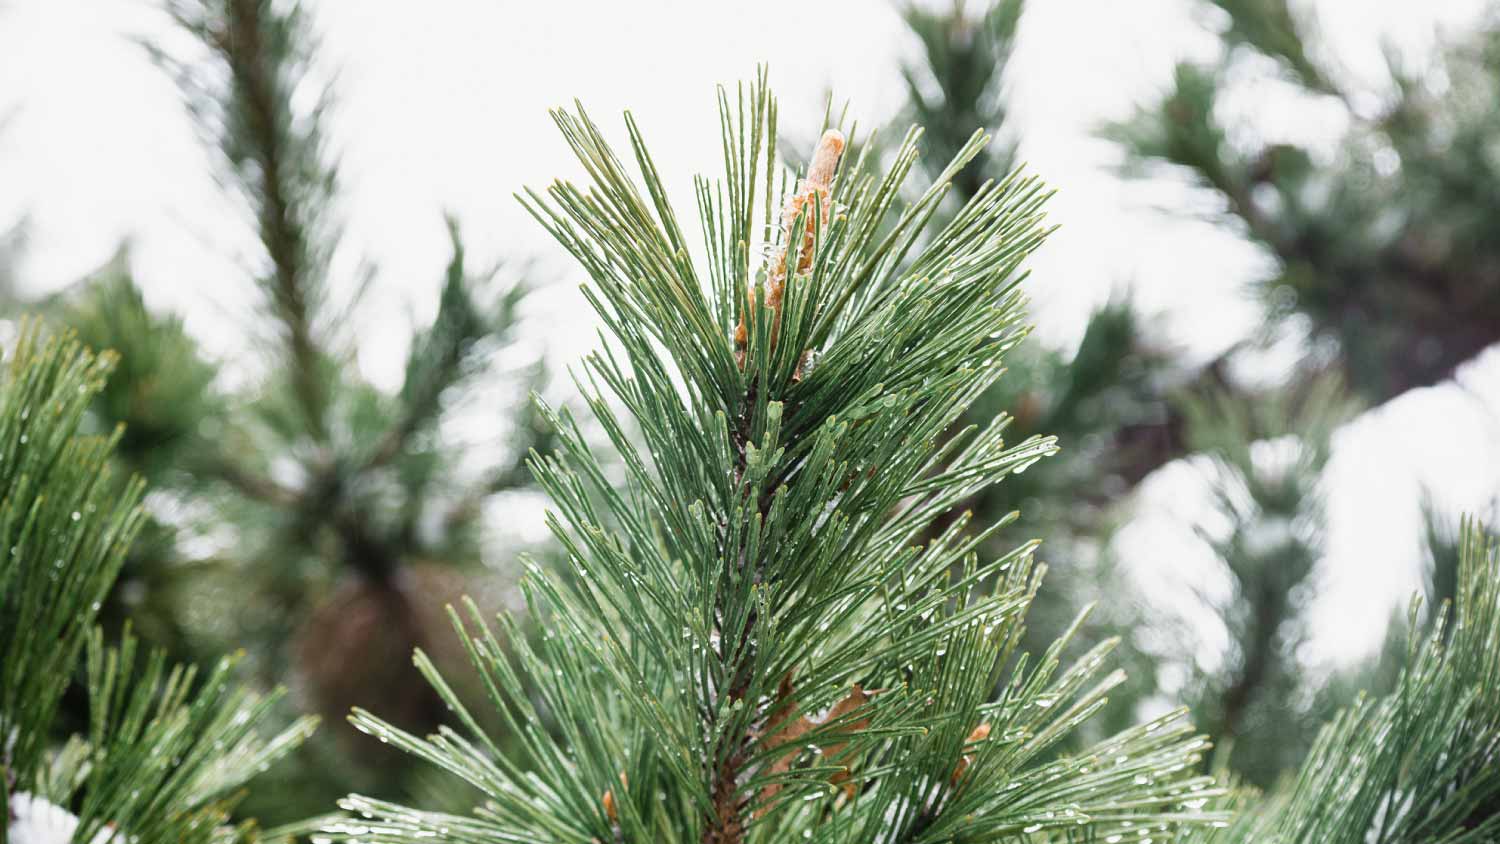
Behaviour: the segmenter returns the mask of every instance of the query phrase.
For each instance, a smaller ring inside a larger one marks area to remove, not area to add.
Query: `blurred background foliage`
[[[1059,349],[1030,341],[1011,355],[1011,371],[971,414],[975,423],[1008,412],[1014,437],[1055,433],[1064,450],[970,503],[981,522],[1020,510],[1022,531],[1042,538],[1051,570],[1029,622],[1028,647],[1053,640],[1086,605],[1095,605],[1077,647],[1118,634],[1130,680],[1084,738],[1115,730],[1143,711],[1188,704],[1204,730],[1224,738],[1217,763],[1264,787],[1300,761],[1318,724],[1362,688],[1385,689],[1393,680],[1395,648],[1331,677],[1310,674],[1300,657],[1327,532],[1321,484],[1335,430],[1362,411],[1446,379],[1500,337],[1500,17],[1443,45],[1422,66],[1388,53],[1389,85],[1378,95],[1362,88],[1323,47],[1315,20],[1285,0],[1203,0],[1219,45],[1215,59],[1178,64],[1168,91],[1128,120],[1104,127],[1131,178],[1186,181],[1207,198],[1211,219],[1263,250],[1271,270],[1257,284],[1265,330],[1207,362],[1193,360],[1153,330],[1154,318],[1123,292],[1093,311],[1077,345]],[[325,713],[328,726],[243,807],[273,823],[324,810],[346,792],[431,800],[434,788],[396,756],[342,728],[344,713],[356,702],[411,730],[433,726],[444,713],[410,667],[410,649],[421,645],[440,663],[459,658],[441,607],[464,592],[500,609],[522,549],[493,529],[509,512],[489,503],[528,486],[524,455],[549,444],[526,396],[548,376],[525,352],[524,298],[534,285],[521,254],[502,267],[473,267],[457,220],[449,220],[451,260],[433,270],[436,317],[414,332],[400,388],[382,390],[360,374],[349,318],[361,300],[334,296],[376,278],[340,242],[340,160],[325,138],[337,104],[304,9],[272,0],[168,0],[183,41],[145,46],[181,90],[229,198],[241,208],[259,246],[241,277],[201,281],[254,288],[259,306],[240,326],[255,350],[254,378],[231,377],[174,316],[147,307],[126,248],[89,278],[38,300],[12,270],[27,233],[24,220],[0,230],[0,288],[6,319],[33,310],[74,329],[89,346],[120,350],[122,363],[93,409],[95,426],[127,425],[116,459],[149,482],[151,517],[103,614],[109,628],[131,621],[144,639],[198,662],[243,646],[252,680],[292,684],[292,706]],[[899,6],[911,36],[904,108],[879,135],[898,139],[912,122],[926,127],[923,166],[935,175],[979,126],[996,136],[986,155],[956,181],[947,212],[1015,167],[1025,140],[1007,118],[1006,68],[1026,30],[1024,0]],[[1196,527],[1225,587],[1197,599],[1222,629],[1222,641],[1161,610],[1111,550],[1141,481],[1176,460],[1201,472],[1214,515]],[[1221,105],[1236,88],[1267,77],[1344,115],[1332,148],[1253,142]],[[1452,594],[1457,558],[1456,518],[1428,506],[1425,560],[1430,607]],[[1243,375],[1272,346],[1296,350],[1274,380]],[[1399,641],[1406,619],[1393,615],[1388,642]]]
[[[244,647],[250,674],[265,685],[289,680],[297,707],[324,713],[326,727],[241,808],[249,814],[281,820],[325,811],[353,788],[393,794],[416,788],[409,759],[356,736],[343,720],[351,705],[363,701],[414,730],[436,726],[445,709],[410,664],[412,648],[422,647],[443,664],[462,660],[443,607],[464,593],[495,606],[506,578],[483,565],[483,514],[490,499],[529,484],[524,458],[547,441],[526,397],[546,377],[538,362],[514,355],[528,280],[508,267],[472,267],[456,220],[448,220],[452,249],[447,267],[434,267],[438,300],[434,320],[414,332],[400,389],[381,390],[361,376],[348,323],[360,300],[337,301],[331,292],[341,256],[339,160],[323,139],[334,96],[314,70],[318,43],[301,8],[262,0],[181,0],[165,7],[186,38],[180,51],[145,44],[160,68],[174,79],[205,143],[215,153],[218,184],[242,208],[260,248],[241,277],[213,281],[255,287],[260,307],[242,325],[259,359],[255,378],[233,384],[174,315],[147,308],[126,247],[89,278],[41,300],[26,300],[16,284],[5,284],[6,312],[36,311],[72,328],[89,347],[118,349],[123,361],[92,409],[96,426],[126,425],[116,460],[149,482],[150,519],[101,615],[109,630],[130,620],[144,639],[199,662]],[[450,425],[482,389],[505,396],[498,419],[480,419],[487,432],[504,431],[504,441],[481,461]]]

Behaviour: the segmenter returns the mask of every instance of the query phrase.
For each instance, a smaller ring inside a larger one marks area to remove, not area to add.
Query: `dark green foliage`
[[[296,746],[309,732],[313,722],[304,719],[271,739],[261,735],[279,693],[264,697],[231,685],[232,660],[224,660],[199,683],[195,669],[169,666],[160,650],[138,660],[136,641],[127,633],[119,649],[106,648],[94,621],[142,520],[139,480],[120,487],[110,482],[110,452],[120,436],[90,437],[78,433],[86,410],[102,390],[115,357],[87,352],[72,338],[42,335],[33,322],[25,325],[0,380],[0,540],[8,551],[0,560],[0,773],[4,783],[5,811],[0,811],[0,839],[12,825],[34,823],[37,813],[70,812],[74,841],[128,840],[190,842],[251,840],[254,826],[226,827],[236,788]],[[56,745],[58,706],[84,661],[87,729]]]
[[[130,355],[119,359],[110,378],[100,390],[94,406],[102,420],[127,422],[114,452],[131,472],[155,483],[165,479],[191,457],[201,424],[222,412],[210,387],[219,372],[204,358],[194,339],[187,333],[179,317],[151,313],[129,274],[128,253],[122,252],[78,289],[66,292],[53,303],[57,318],[66,323],[86,346],[97,349],[129,349]]]
[[[1432,614],[1444,604],[1453,602],[1456,597],[1465,538],[1463,521],[1448,516],[1429,494],[1422,501],[1424,571],[1423,602],[1429,613],[1428,624],[1435,620]],[[1492,501],[1485,519],[1488,524],[1496,524],[1495,516],[1500,515],[1500,506]]]
[[[1109,520],[1108,505],[1140,479],[1136,472],[1143,455],[1121,447],[1127,431],[1153,422],[1165,401],[1163,382],[1173,362],[1170,355],[1154,346],[1140,314],[1127,298],[1103,305],[1092,314],[1076,350],[1070,355],[1050,350],[1033,351],[1014,366],[1014,384],[1005,384],[981,405],[981,412],[1004,403],[1015,407],[1022,431],[1057,431],[1065,452],[1042,471],[1019,480],[1009,489],[995,488],[980,499],[982,508],[993,513],[1008,512],[1026,503],[1027,519],[1044,526],[1047,536],[1066,546],[1098,535]]]
[[[1048,589],[1042,590],[1028,616],[1025,648],[1039,652],[1069,628],[1082,607],[1101,602],[1077,637],[1082,648],[1141,626],[1129,582],[1108,551],[1108,539],[1117,519],[1114,503],[1141,479],[1167,459],[1150,432],[1167,412],[1166,385],[1182,379],[1178,362],[1155,342],[1130,297],[1120,296],[1096,309],[1072,353],[1025,343],[1006,356],[1010,374],[978,399],[963,424],[982,424],[1004,410],[1012,413],[1011,434],[1024,437],[1044,433],[1056,436],[1062,452],[1036,469],[978,491],[967,504],[983,523],[1020,511],[1020,526],[1044,540],[1043,554],[1052,564]],[[897,123],[914,122],[925,127],[919,161],[927,173],[941,173],[977,125],[1004,138],[953,177],[949,208],[973,198],[987,181],[1005,179],[1015,164],[1018,137],[1007,121],[1005,73],[1015,48],[1024,2],[999,0],[973,7],[961,2],[939,7],[908,5],[902,13],[922,46],[921,61],[902,66],[910,97]],[[1078,735],[1096,738],[1134,722],[1135,704],[1154,689],[1154,661],[1145,656],[1128,633],[1119,658],[1129,667],[1130,684],[1114,693],[1108,711]],[[989,545],[990,554],[1004,549]]]
[[[131,484],[121,496],[109,483],[108,459],[115,437],[83,437],[77,433],[84,411],[112,367],[113,356],[88,354],[74,341],[45,337],[28,325],[7,362],[0,387],[0,508],[0,549],[4,549],[0,579],[0,736],[16,736],[7,754],[6,769],[30,772],[39,767],[50,738],[47,732],[100,605],[118,573],[131,540],[141,521],[139,482]]]
[[[1329,369],[1340,376],[1358,402],[1376,406],[1411,389],[1439,383],[1500,338],[1500,258],[1492,231],[1500,180],[1487,145],[1497,129],[1493,108],[1500,30],[1491,18],[1471,33],[1439,45],[1429,64],[1420,68],[1390,52],[1387,78],[1377,88],[1346,75],[1320,45],[1315,23],[1285,0],[1214,0],[1224,49],[1216,62],[1179,64],[1166,97],[1110,131],[1126,148],[1131,169],[1144,174],[1168,165],[1216,198],[1224,220],[1260,246],[1275,260],[1275,270],[1259,282],[1269,324],[1303,336],[1307,349],[1291,380]],[[1238,91],[1233,80],[1272,76],[1290,85],[1286,97],[1329,112],[1333,150],[1261,134],[1227,117],[1224,102]],[[1277,630],[1294,620],[1296,608],[1266,580],[1263,589],[1243,592],[1265,619],[1243,621],[1244,632]],[[1305,732],[1323,702],[1309,710],[1269,712],[1263,718],[1268,737]],[[1270,752],[1265,741],[1256,740],[1234,760],[1253,780],[1269,786],[1281,765],[1257,763],[1248,756]],[[1313,562],[1300,553],[1273,566],[1250,565],[1249,572],[1277,571],[1285,586],[1302,581]],[[1433,584],[1437,597],[1451,593],[1456,553],[1440,553]],[[1271,395],[1224,378],[1219,389],[1249,406],[1262,406]],[[1184,453],[1194,447],[1186,424],[1170,423],[1162,429],[1169,452]],[[1231,683],[1226,696],[1206,711],[1212,723],[1243,697]],[[1222,548],[1242,589],[1239,547]],[[1266,651],[1250,644],[1271,641],[1258,633],[1237,646],[1245,655]],[[1288,691],[1273,684],[1263,692],[1267,700],[1286,699]],[[1305,742],[1289,741],[1277,754],[1291,759]],[[1303,517],[1301,535],[1316,533],[1317,518]],[[1388,668],[1364,673],[1378,687]],[[1226,353],[1224,373],[1244,350]]]
[[[201,69],[156,49],[152,53],[177,78],[208,142],[217,146],[227,166],[228,182],[241,194],[254,218],[267,263],[256,279],[264,290],[266,310],[279,325],[284,358],[277,371],[285,375],[292,400],[281,423],[321,441],[331,434],[326,414],[333,399],[327,388],[333,362],[319,335],[327,329],[328,268],[336,249],[338,231],[333,205],[338,189],[337,168],[323,140],[323,121],[332,97],[324,89],[310,109],[296,109],[293,99],[310,88],[309,72],[316,45],[300,6],[264,0],[169,0],[166,6],[179,25],[202,43],[226,77],[211,82]]]
[[[1041,591],[1029,615],[1025,646],[1035,652],[1065,631],[1083,606],[1098,604],[1077,639],[1088,645],[1122,635],[1119,659],[1129,672],[1129,682],[1111,696],[1110,706],[1098,722],[1080,734],[1095,737],[1135,722],[1135,706],[1155,689],[1156,660],[1140,651],[1141,598],[1108,549],[1109,539],[1119,520],[1117,504],[1130,488],[1143,455],[1122,443],[1129,431],[1150,424],[1161,411],[1163,380],[1172,359],[1153,345],[1133,304],[1124,298],[1095,310],[1073,355],[1028,344],[1018,347],[1008,360],[1010,373],[969,412],[972,420],[1013,407],[1016,418],[1012,428],[1019,436],[1054,431],[1062,450],[1055,458],[977,494],[968,505],[985,520],[1019,511],[1024,528],[1043,539],[1043,556],[1050,562],[1049,588]]]
[[[138,659],[136,640],[127,634],[119,648],[106,648],[97,630],[88,640],[86,681],[90,700],[88,733],[63,745],[33,779],[20,774],[17,787],[58,806],[76,807],[79,823],[74,840],[92,841],[107,830],[120,830],[136,840],[183,842],[262,840],[252,823],[243,823],[231,830],[227,825],[241,785],[294,748],[310,734],[315,720],[305,718],[273,738],[258,733],[271,717],[281,690],[265,697],[231,685],[234,660],[224,659],[200,681],[195,669],[169,665],[160,650]]]
[[[417,558],[440,559],[473,555],[473,526],[484,497],[518,484],[519,455],[465,487],[454,481],[455,458],[434,436],[455,394],[473,388],[491,356],[512,340],[524,285],[496,281],[498,267],[478,273],[469,265],[457,223],[448,221],[454,251],[443,275],[434,321],[414,334],[401,388],[388,395],[364,381],[353,368],[351,339],[340,326],[349,314],[330,302],[331,258],[338,248],[336,163],[322,139],[332,94],[312,79],[316,44],[300,6],[256,0],[186,0],[169,5],[176,22],[201,41],[204,56],[181,58],[157,52],[158,60],[176,75],[207,139],[219,148],[233,184],[251,210],[264,249],[265,273],[257,277],[268,313],[280,329],[264,348],[283,357],[266,380],[235,400],[216,434],[219,449],[192,465],[200,480],[223,482],[254,504],[280,513],[288,530],[275,541],[295,547],[285,564],[303,569],[309,555],[381,583]],[[518,451],[523,455],[536,427],[524,421],[518,428]],[[300,465],[295,473],[272,472],[271,464],[288,455]],[[313,92],[311,107],[298,107]]]
[[[42,303],[50,318],[69,327],[89,348],[128,350],[98,394],[84,423],[95,427],[122,426],[113,457],[121,470],[144,479],[156,490],[178,487],[203,455],[204,437],[213,433],[224,412],[223,398],[210,389],[219,372],[204,356],[178,317],[150,312],[130,274],[128,250],[123,250],[91,277]],[[181,617],[181,601],[191,590],[193,567],[177,552],[174,526],[147,512],[116,584],[102,607],[101,622],[113,630],[128,620],[146,641],[169,650],[177,659],[215,659],[222,649],[197,643]]]
[[[188,41],[152,53],[175,79],[260,247],[241,282],[257,291],[262,322],[243,326],[262,368],[211,360],[175,318],[147,308],[125,256],[44,305],[90,347],[122,350],[123,363],[25,329],[0,393],[0,623],[0,772],[6,789],[77,815],[76,841],[194,842],[280,839],[313,826],[260,833],[240,812],[299,817],[351,786],[364,792],[330,834],[360,841],[912,841],[1485,842],[1500,839],[1500,586],[1494,546],[1429,514],[1430,607],[1455,599],[1454,624],[1435,612],[1393,621],[1383,657],[1313,684],[1296,660],[1323,539],[1320,481],[1332,431],[1351,410],[1440,380],[1500,337],[1494,104],[1500,31],[1492,22],[1447,45],[1426,69],[1391,59],[1389,88],[1370,94],[1322,51],[1312,22],[1283,0],[1219,0],[1223,59],[1178,66],[1169,95],[1117,132],[1136,167],[1169,165],[1218,198],[1223,216],[1276,259],[1261,286],[1271,326],[1306,333],[1306,353],[1287,384],[1244,386],[1233,375],[1250,342],[1199,368],[1158,344],[1128,297],[1096,309],[1074,352],[1022,344],[1021,262],[1044,235],[1041,186],[1011,172],[1017,149],[1003,90],[1024,3],[903,7],[921,58],[902,68],[916,132],[854,140],[831,185],[781,217],[795,177],[776,162],[776,109],[761,83],[722,98],[725,180],[697,183],[703,242],[680,227],[633,119],[627,119],[636,180],[581,111],[556,118],[594,184],[528,194],[527,205],[593,278],[588,293],[612,337],[577,377],[597,427],[539,403],[497,426],[514,434],[487,466],[456,449],[444,426],[515,334],[525,287],[473,266],[455,221],[432,322],[415,330],[400,387],[381,389],[357,372],[351,324],[361,279],[341,278],[338,164],[325,139],[332,99],[304,8],[281,0],[167,0]],[[1209,747],[1178,711],[1131,728],[1160,661],[1191,662],[1199,644],[1147,655],[1135,633],[1150,625],[1108,550],[1123,495],[1164,463],[1193,454],[1207,467],[1222,529],[1204,530],[1232,596],[1215,608],[1231,640],[1218,669],[1193,671],[1179,697],[1227,748],[1201,776]],[[522,587],[530,612],[490,626],[484,600],[444,614],[478,556],[481,509],[491,496],[529,484],[525,455],[558,509],[548,520],[563,551],[556,571],[534,566]],[[1232,83],[1265,72],[1349,121],[1332,152],[1256,135],[1225,116]],[[287,701],[232,687],[231,675],[294,678],[312,706],[341,715],[388,744],[324,736],[244,802],[241,781],[303,739],[310,723],[261,739]],[[246,642],[249,659],[220,660],[204,677],[101,635],[127,618],[147,641],[196,659]],[[14,304],[19,227],[0,234],[0,297]],[[771,255],[799,243],[782,299]],[[1010,538],[1019,527],[1057,563],[1044,588],[1034,542]],[[143,475],[157,492],[147,513],[128,474]],[[502,388],[520,393],[541,377],[535,368]],[[1137,682],[1101,671],[1109,653]]]
[[[1443,61],[1465,98],[1449,106],[1431,97],[1431,74],[1392,73],[1405,104],[1391,109],[1392,116],[1421,104],[1423,141],[1381,140],[1401,128],[1357,117],[1334,167],[1323,165],[1312,150],[1267,142],[1262,152],[1246,151],[1223,120],[1219,101],[1231,63],[1258,52],[1315,100],[1352,100],[1309,43],[1310,23],[1278,0],[1218,3],[1224,15],[1225,61],[1218,65],[1180,64],[1169,97],[1118,132],[1138,163],[1162,161],[1184,166],[1222,197],[1227,212],[1282,259],[1286,272],[1266,286],[1269,319],[1313,318],[1301,377],[1327,367],[1329,339],[1342,351],[1337,366],[1359,399],[1376,404],[1410,386],[1432,382],[1494,340],[1497,322],[1482,304],[1500,281],[1468,230],[1473,203],[1434,199],[1437,181],[1422,172],[1449,163],[1438,146],[1459,102],[1486,102],[1485,52],[1460,48]],[[1199,450],[1224,456],[1275,447],[1266,438],[1292,434],[1326,454],[1327,429],[1238,424],[1248,414],[1292,406],[1291,387],[1239,385],[1230,373],[1255,343],[1240,343],[1197,373],[1139,331],[1140,318],[1125,304],[1095,313],[1076,356],[1012,354],[1012,373],[988,406],[1017,408],[1018,432],[1044,430],[1059,436],[1061,457],[985,493],[974,506],[992,517],[1018,508],[1043,537],[1056,573],[1034,611],[1033,641],[1050,639],[1083,600],[1107,594],[1103,624],[1082,636],[1097,639],[1111,629],[1140,629],[1146,622],[1104,553],[1120,496],[1159,466]],[[1265,785],[1298,759],[1327,711],[1348,701],[1350,677],[1321,689],[1302,689],[1292,651],[1300,635],[1302,606],[1296,595],[1310,587],[1318,559],[1322,514],[1313,493],[1323,458],[1283,475],[1282,488],[1245,489],[1245,459],[1221,466],[1218,480],[1239,476],[1236,502],[1221,498],[1228,538],[1212,543],[1241,599],[1219,608],[1233,640],[1224,671],[1197,678],[1185,693],[1219,734],[1238,735],[1253,721],[1252,738],[1235,742],[1234,767]],[[970,125],[955,115],[978,114],[983,125],[998,126],[1006,114],[994,95],[1012,51],[1020,4],[996,1],[981,7],[910,11],[907,18],[922,44],[924,66],[906,67],[914,111],[923,114],[935,143]],[[1453,288],[1382,254],[1380,235],[1395,241],[1404,229],[1441,230],[1442,255],[1468,287],[1463,298],[1442,291]],[[1295,521],[1291,544],[1250,552],[1245,541]],[[1131,659],[1139,681],[1163,658],[1192,662],[1190,655],[1165,653]],[[1398,150],[1401,165],[1394,176],[1377,177],[1385,146]],[[1464,109],[1465,125],[1487,126],[1489,109]],[[1489,164],[1465,159],[1470,173],[1490,173]],[[1419,165],[1408,164],[1408,146],[1423,149]],[[1375,682],[1388,669],[1355,672]],[[1387,383],[1420,368],[1404,387]],[[1436,368],[1417,361],[1424,356],[1447,360]],[[1117,694],[1115,703],[1127,712],[1135,702]],[[1493,43],[1493,34],[1480,34],[1473,43]]]

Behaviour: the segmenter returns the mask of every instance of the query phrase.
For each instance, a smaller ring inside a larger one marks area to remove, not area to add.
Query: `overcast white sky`
[[[479,258],[534,257],[562,280],[537,306],[531,327],[557,362],[570,362],[592,345],[594,322],[573,290],[580,278],[510,196],[518,188],[576,172],[545,111],[580,96],[600,123],[617,128],[619,110],[631,107],[647,132],[656,160],[685,201],[693,172],[714,172],[719,160],[712,84],[748,78],[758,62],[769,61],[784,124],[805,137],[817,127],[830,86],[867,124],[887,117],[902,98],[895,62],[915,49],[890,4],[876,0],[824,2],[515,2],[511,0],[436,0],[422,4],[367,0],[311,1],[343,93],[333,140],[343,155],[351,252],[380,266],[379,280],[356,325],[362,369],[386,383],[397,380],[409,327],[429,317],[446,248],[441,212],[457,213]],[[14,111],[0,139],[0,225],[28,213],[33,234],[21,276],[38,289],[65,285],[103,262],[124,238],[131,238],[137,275],[154,305],[179,310],[211,348],[230,359],[244,349],[236,324],[255,300],[234,268],[245,230],[216,192],[207,162],[171,88],[126,36],[162,34],[163,22],[147,0],[0,0],[0,115]],[[1060,191],[1050,213],[1064,227],[1036,258],[1032,288],[1042,342],[1072,343],[1091,304],[1128,285],[1157,317],[1161,335],[1206,357],[1244,334],[1255,313],[1240,291],[1264,260],[1229,234],[1155,210],[1187,199],[1181,190],[1125,184],[1107,172],[1115,153],[1090,130],[1156,91],[1176,58],[1213,48],[1187,0],[1033,0],[1010,84],[1024,158]],[[1330,487],[1331,557],[1310,659],[1345,659],[1376,642],[1390,611],[1417,583],[1417,484],[1427,484],[1449,507],[1479,507],[1495,492],[1500,455],[1500,354],[1451,384],[1404,397],[1346,427],[1338,437]],[[1463,26],[1481,1],[1324,0],[1314,4],[1330,38],[1322,47],[1358,74],[1376,75],[1380,38],[1420,49],[1435,26]],[[1122,546],[1149,578],[1184,578],[1205,562],[1181,518],[1201,508],[1201,488],[1188,467],[1176,466],[1151,479]],[[1318,114],[1277,103],[1274,90],[1252,89],[1241,106],[1259,132],[1316,137],[1327,129]]]

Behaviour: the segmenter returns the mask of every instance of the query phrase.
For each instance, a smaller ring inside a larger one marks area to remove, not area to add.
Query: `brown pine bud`
[[[837,130],[831,129],[824,132],[819,141],[810,164],[805,184],[826,188],[830,186],[846,144],[845,136]]]
[[[967,752],[962,754],[952,775],[951,782],[956,785],[971,763],[973,752]],[[965,742],[965,746],[987,739],[992,727],[987,723],[981,723],[970,733]]]
[[[601,800],[607,819],[613,824],[618,824],[618,808],[612,790],[606,790],[603,794]],[[619,776],[622,789],[628,789],[628,780],[626,774],[622,771]]]
[[[815,150],[806,177],[800,181],[797,191],[788,198],[782,214],[783,238],[789,240],[797,220],[807,209],[816,208],[817,212],[808,214],[804,221],[801,241],[797,253],[796,274],[805,274],[811,271],[817,236],[830,223],[831,209],[830,187],[846,144],[843,134],[836,130],[828,130],[821,137]],[[773,345],[778,337],[782,305],[788,273],[790,243],[784,243],[768,264],[765,302],[773,311],[771,341]],[[735,330],[734,339],[736,361],[743,368],[748,342],[748,317],[755,309],[755,294],[753,286],[747,293],[747,308]]]

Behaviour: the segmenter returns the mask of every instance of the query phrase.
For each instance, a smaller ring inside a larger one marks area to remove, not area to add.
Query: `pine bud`
[[[952,784],[957,784],[971,763],[974,752],[965,752],[961,756],[951,777]],[[992,727],[987,723],[981,723],[970,733],[965,742],[965,747],[987,739]]]
[[[774,311],[771,338],[773,346],[779,334],[781,312],[788,272],[787,267],[791,245],[789,241],[799,216],[805,216],[801,241],[798,248],[796,274],[805,274],[811,272],[817,236],[830,223],[832,202],[830,188],[846,144],[845,136],[837,130],[830,129],[824,132],[815,149],[806,177],[800,181],[797,191],[789,197],[783,211],[782,222],[784,244],[776,253],[769,266],[766,288],[765,302]],[[747,293],[746,309],[735,331],[734,339],[737,363],[743,368],[749,333],[746,322],[755,309],[756,297],[753,286]],[[800,359],[797,371],[799,380],[802,368]]]
[[[602,805],[607,818],[611,824],[618,824],[618,807],[612,789],[604,791],[601,799]],[[628,790],[628,779],[625,772],[621,771],[619,775],[622,791]]]

